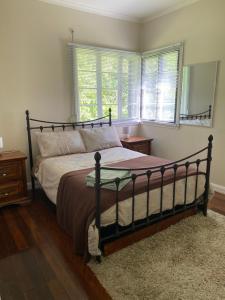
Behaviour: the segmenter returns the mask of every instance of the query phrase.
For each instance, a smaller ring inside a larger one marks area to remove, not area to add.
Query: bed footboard
[[[100,153],[96,151],[95,158],[95,186],[96,208],[96,226],[99,232],[99,249],[103,251],[103,245],[107,242],[133,232],[169,217],[180,213],[190,208],[195,207],[206,216],[208,203],[210,179],[210,169],[212,157],[212,145],[213,137],[211,134],[208,138],[208,146],[189,156],[174,162],[158,166],[132,169],[107,167],[102,167],[100,163],[101,159]],[[104,185],[109,184],[115,184],[115,219],[114,230],[108,233],[103,235],[103,227],[101,224],[101,191]],[[122,229],[119,223],[119,186],[122,181],[128,179],[132,181],[132,201],[131,224]],[[146,205],[145,218],[138,222],[135,219],[135,196],[136,182],[139,177],[146,177],[146,190],[145,194],[146,200]],[[160,176],[160,197],[159,204],[160,210],[158,214],[154,215],[150,215],[150,193],[152,185],[151,180],[154,175]],[[164,188],[165,172],[167,172],[170,171],[172,175],[172,209],[165,211],[163,210],[164,198]],[[130,176],[123,178],[116,178],[113,180],[106,183],[101,183],[101,170],[124,170],[131,172]],[[178,180],[177,176],[179,168],[183,168],[184,174],[182,178],[184,181],[184,200],[182,205],[176,205],[176,185]],[[195,176],[194,201],[190,203],[187,203],[188,178],[190,176]],[[199,177],[201,175],[205,176],[205,184],[203,194],[197,196]],[[189,174],[189,170],[195,168],[195,174]],[[101,256],[96,257],[97,261],[101,262]],[[204,153],[206,153],[206,157],[202,157]],[[197,157],[197,159],[192,158]]]

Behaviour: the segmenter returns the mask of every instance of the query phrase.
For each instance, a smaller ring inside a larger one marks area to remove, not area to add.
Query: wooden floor
[[[80,257],[75,256],[72,251],[72,240],[58,226],[56,220],[55,208],[51,203],[47,201],[44,195],[40,193],[37,200],[33,201],[30,205],[21,207],[17,206],[5,207],[0,210],[0,300],[53,300],[66,300],[71,299],[75,300],[96,299],[110,299],[89,268],[83,262]]]
[[[33,201],[31,205],[22,207],[17,206],[2,208],[0,211],[0,300],[18,300],[27,299],[31,300],[71,299],[75,300],[96,299],[110,299],[103,287],[99,283],[94,275],[88,267],[83,263],[81,259],[72,253],[72,240],[59,227],[56,222],[55,209],[49,202],[47,202],[44,195],[40,193],[37,200]],[[225,215],[225,197],[220,194],[215,194],[209,205],[211,209]]]

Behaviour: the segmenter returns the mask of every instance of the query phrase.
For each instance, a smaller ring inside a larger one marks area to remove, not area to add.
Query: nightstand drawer
[[[148,154],[148,144],[144,143],[146,144],[136,144],[132,145],[132,150],[143,153],[144,154]]]
[[[30,200],[28,199],[27,194],[26,170],[26,164],[25,166],[26,159],[26,155],[19,151],[6,151],[1,153],[0,158],[0,208],[6,206],[16,204],[24,204],[29,203]]]
[[[121,142],[124,148],[127,148],[134,151],[142,153],[147,155],[151,155],[151,144],[153,140],[152,138],[147,138],[136,136],[132,136],[130,137],[125,139],[121,139]]]
[[[0,183],[16,179],[20,179],[22,175],[22,170],[21,163],[18,161],[15,161],[11,162],[1,163],[0,168]]]
[[[23,194],[23,182],[21,181],[15,181],[15,182],[3,184],[0,187],[0,202],[3,201],[13,199],[19,195]]]

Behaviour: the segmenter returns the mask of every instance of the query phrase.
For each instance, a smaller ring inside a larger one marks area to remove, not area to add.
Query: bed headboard
[[[28,141],[29,155],[30,169],[31,173],[32,189],[33,191],[34,185],[34,178],[32,174],[33,164],[34,166],[33,155],[32,139],[31,132],[34,130],[43,132],[41,131],[45,130],[45,129],[54,131],[55,129],[60,130],[60,129],[64,131],[67,128],[71,128],[74,130],[79,127],[83,128],[88,127],[102,127],[103,125],[107,125],[111,126],[112,124],[112,117],[111,108],[109,108],[109,111],[108,115],[106,115],[100,118],[79,122],[66,122],[50,121],[35,119],[30,117],[30,113],[29,110],[26,110],[26,115],[27,135]]]
[[[209,105],[209,109],[206,111],[196,114],[180,114],[180,119],[183,120],[196,120],[211,119],[212,113],[212,107],[213,106]]]

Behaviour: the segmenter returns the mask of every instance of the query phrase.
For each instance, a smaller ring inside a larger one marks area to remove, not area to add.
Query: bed
[[[134,232],[194,207],[206,215],[207,210],[212,143],[212,136],[209,137],[207,146],[186,158],[173,162],[160,158],[146,155],[120,147],[111,147],[96,151],[41,158],[34,167],[32,132],[48,130],[52,131],[59,130],[65,131],[69,129],[100,128],[104,126],[112,127],[111,114],[109,109],[109,115],[97,120],[73,123],[44,121],[30,118],[29,111],[26,111],[27,127],[33,196],[35,196],[35,180],[38,180],[50,201],[56,205],[59,225],[73,238],[75,252],[87,259],[91,256],[95,256],[99,262],[104,251],[104,246],[107,242],[118,239],[123,236]],[[115,172],[128,171],[129,175],[123,178],[116,177],[106,183],[102,182],[101,177],[103,170]],[[85,177],[93,170],[95,171],[95,182],[94,187],[86,187]],[[116,186],[114,190],[105,189],[107,184],[112,184]],[[129,181],[120,192],[119,188],[124,180]],[[36,122],[36,126],[31,126],[31,122]]]

